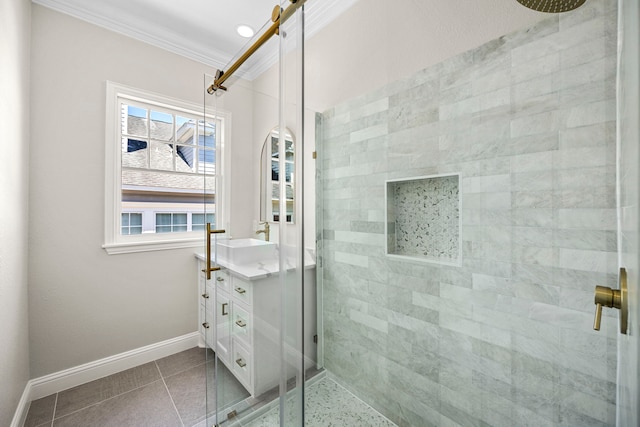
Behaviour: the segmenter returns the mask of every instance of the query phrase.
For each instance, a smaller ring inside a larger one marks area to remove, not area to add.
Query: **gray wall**
[[[356,394],[401,425],[592,426],[615,424],[616,319],[607,311],[601,332],[592,331],[594,285],[616,284],[615,117],[616,35],[615,0],[589,3],[576,12],[553,17],[530,28],[505,36],[328,110],[323,116],[323,142],[318,144],[321,161],[323,252],[323,307],[325,367]],[[452,172],[461,172],[463,265],[456,267],[397,260],[384,256],[384,180]]]
[[[203,103],[203,73],[212,71],[207,66],[40,6],[33,6],[31,113],[32,129],[31,162],[29,290],[30,304],[31,375],[37,377],[196,331],[197,327],[197,300],[194,249],[171,250],[109,256],[102,248],[104,223],[105,84],[108,80],[199,104]],[[232,185],[232,229],[235,237],[250,235],[254,193],[251,193],[254,171],[232,166],[252,160],[251,91],[240,80],[218,105],[232,113],[232,163],[230,170]]]
[[[0,168],[0,198],[2,205],[0,212],[0,403],[0,425],[9,426],[29,377],[27,265],[28,219],[29,112],[30,0],[8,0],[0,3],[0,91],[0,147],[4,164]]]

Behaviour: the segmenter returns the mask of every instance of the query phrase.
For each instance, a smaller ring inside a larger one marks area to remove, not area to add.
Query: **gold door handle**
[[[600,286],[596,286],[595,290],[594,301],[596,308],[593,329],[599,331],[601,324],[602,308],[605,307],[620,309],[620,331],[623,335],[627,333],[628,312],[627,291],[627,280],[626,271],[624,268],[620,268],[619,275],[619,289],[612,289],[608,287]]]
[[[209,280],[211,279],[211,272],[220,270],[220,267],[211,267],[211,234],[218,234],[225,233],[225,230],[215,230],[211,228],[211,223],[206,223],[206,265],[202,272],[206,273],[206,279]]]

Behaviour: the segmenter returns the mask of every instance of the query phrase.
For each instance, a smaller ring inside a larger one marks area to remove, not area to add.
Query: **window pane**
[[[187,214],[185,213],[181,213],[179,214],[173,214],[173,224],[176,225],[185,225],[186,227],[187,221]]]
[[[285,140],[286,148],[285,159],[289,161],[293,161],[294,159],[294,153],[293,142],[289,140]]]
[[[174,232],[186,232],[187,230],[187,225],[183,225],[185,226],[174,226],[173,229]]]
[[[272,175],[272,181],[279,181],[279,170],[280,164],[279,166],[279,161],[275,160],[274,159],[271,163]]]
[[[132,227],[135,226],[141,226],[142,224],[142,214],[138,213],[131,213],[130,216],[130,223]]]
[[[200,231],[205,230],[205,214],[201,213],[192,213],[192,231]],[[206,222],[210,223],[215,229],[215,214],[209,212],[206,216]]]
[[[198,151],[198,173],[202,173],[214,175],[215,173],[215,151],[210,149],[200,148]]]
[[[128,234],[142,234],[142,226],[138,226],[136,227],[132,226],[131,228],[130,226],[130,233]]]
[[[193,145],[195,138],[195,120],[186,118],[181,116],[176,116],[176,129],[177,141],[184,144],[189,144]]]
[[[285,175],[286,182],[292,182],[292,178],[294,169],[294,165],[293,163],[285,162],[286,176]]]
[[[147,137],[148,135],[148,123],[147,114],[148,110],[138,107],[125,104],[122,104],[123,118],[122,127],[123,125],[123,133],[129,135]]]
[[[171,230],[171,226],[156,226],[156,233],[169,233],[173,230]]]
[[[127,227],[122,227],[121,230],[121,234],[124,235],[128,235],[129,233],[129,228]]]
[[[200,146],[203,146],[208,148],[215,149],[215,132],[216,132],[214,123],[199,121],[199,129],[198,136],[199,134],[198,142]]]
[[[151,149],[150,153],[151,157],[150,162],[150,168],[155,169],[173,171],[173,144],[168,144],[156,142],[151,142]]]
[[[178,145],[177,149],[176,170],[180,172],[194,172],[195,168],[195,151],[196,149],[192,146]]]
[[[271,143],[272,151],[272,157],[277,158],[279,157],[279,139],[276,137],[272,137],[272,145]]]
[[[173,115],[165,113],[156,111],[151,111],[150,115],[151,119],[150,132],[151,138],[166,141],[173,141]]]
[[[146,141],[128,138],[122,138],[122,166],[124,167],[147,168],[147,143]]]
[[[171,214],[159,213],[160,214],[156,214],[156,225],[159,226],[171,225]]]
[[[127,213],[122,213],[121,216],[121,223],[122,227],[126,227],[129,226],[129,214]]]

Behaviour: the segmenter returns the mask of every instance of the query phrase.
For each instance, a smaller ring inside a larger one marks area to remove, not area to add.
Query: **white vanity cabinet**
[[[240,266],[231,266],[212,273],[212,278],[208,281],[202,271],[206,263],[199,259],[198,264],[199,289],[200,295],[199,320],[202,339],[217,355],[243,386],[254,396],[258,396],[279,384],[280,350],[280,287],[278,274],[263,274],[257,277],[252,276]],[[316,333],[316,312],[314,303],[305,301],[305,350],[307,354],[305,365],[308,368],[315,365],[316,345],[313,340]],[[309,295],[307,299],[315,301],[315,268],[305,269],[305,295]],[[289,351],[287,357],[296,358],[295,352]],[[291,327],[298,328],[300,321]]]

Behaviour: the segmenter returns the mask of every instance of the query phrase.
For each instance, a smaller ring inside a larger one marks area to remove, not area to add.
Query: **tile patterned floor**
[[[213,369],[207,369],[207,357],[204,349],[195,348],[54,394],[32,402],[24,427],[31,427],[145,427],[187,427],[204,425],[207,395],[213,403],[212,393],[206,394],[206,375],[213,375]],[[222,369],[216,381],[224,384],[225,395],[223,399],[237,401],[249,396],[247,392],[226,369]],[[209,384],[214,377],[209,377]]]
[[[222,384],[220,399],[226,402],[237,402],[250,396],[227,369],[221,369],[217,378],[213,378],[213,369],[207,369],[214,362],[208,361],[204,349],[195,348],[57,393],[32,402],[24,427],[207,427],[205,418],[206,398],[210,398],[210,407],[214,406],[213,393],[205,393],[207,379],[209,384]],[[307,401],[305,405],[306,425],[316,427],[334,426],[365,427],[388,427],[396,426],[331,379],[326,377],[313,382],[306,390]],[[279,425],[279,413],[277,407],[249,423],[238,422],[234,425],[250,427],[274,427]],[[269,402],[253,402],[254,408]],[[269,400],[278,395],[273,393],[268,396]]]

